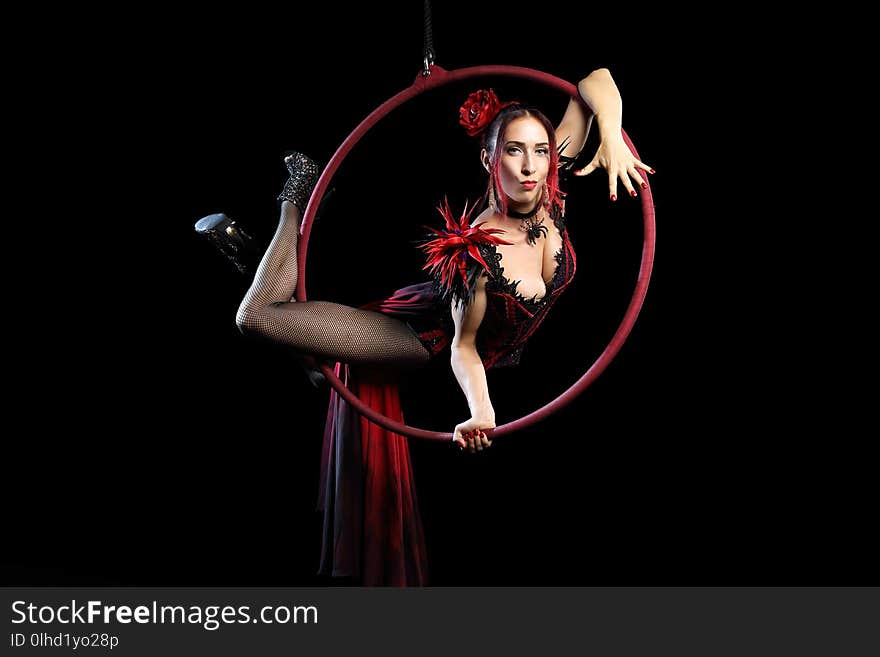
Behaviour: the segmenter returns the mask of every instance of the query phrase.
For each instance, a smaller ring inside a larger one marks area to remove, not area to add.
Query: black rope
[[[424,0],[424,46],[423,61],[424,67],[422,75],[426,76],[430,75],[430,65],[434,64],[435,54],[433,43],[433,36],[431,10],[431,5],[430,0]]]

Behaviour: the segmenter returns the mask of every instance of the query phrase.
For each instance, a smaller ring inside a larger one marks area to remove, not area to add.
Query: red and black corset
[[[522,350],[529,337],[535,332],[561,293],[572,281],[576,268],[576,256],[568,237],[563,218],[559,216],[553,220],[562,238],[562,245],[556,256],[557,268],[541,299],[523,297],[517,290],[518,282],[508,280],[500,263],[502,258],[493,244],[480,244],[479,249],[486,264],[489,277],[486,284],[487,309],[477,334],[477,348],[486,369],[518,364]],[[448,296],[441,295],[440,282],[436,280],[401,288],[390,298],[364,307],[401,319],[409,325],[432,357],[443,351],[451,342],[454,332]],[[483,268],[476,260],[472,260],[469,266]]]

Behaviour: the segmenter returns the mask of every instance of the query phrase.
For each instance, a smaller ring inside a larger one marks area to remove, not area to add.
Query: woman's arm
[[[590,130],[594,116],[598,123],[601,137],[610,132],[621,130],[622,103],[618,90],[608,69],[602,68],[594,71],[578,83],[577,88],[583,103],[572,98],[560,123],[556,130],[557,144],[566,146],[559,153],[564,156],[574,157],[582,150]]]
[[[467,305],[452,302],[452,316],[455,327],[455,333],[451,346],[451,364],[453,372],[468,402],[471,415],[470,419],[456,426],[454,433],[454,441],[462,448],[466,447],[471,451],[477,451],[492,444],[480,429],[495,428],[495,415],[489,395],[488,386],[484,367],[476,348],[476,334],[484,316],[486,307],[485,274],[478,277],[473,297]]]
[[[600,137],[604,139],[606,135],[620,131],[622,123],[622,101],[617,87],[608,69],[602,68],[594,71],[578,83],[577,88],[582,99],[592,112],[599,127]]]
[[[579,82],[577,86],[580,96],[593,113],[599,127],[600,145],[592,161],[584,168],[573,173],[580,176],[587,175],[599,167],[606,169],[609,179],[609,193],[612,201],[617,199],[617,183],[618,177],[631,196],[637,196],[631,180],[644,189],[647,185],[637,169],[654,173],[653,169],[636,159],[624,141],[622,135],[622,100],[618,89],[608,69],[603,68],[595,71]]]

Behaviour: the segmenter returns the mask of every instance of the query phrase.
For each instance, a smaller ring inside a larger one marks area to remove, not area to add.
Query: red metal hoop
[[[297,301],[306,301],[306,263],[308,242],[314,216],[331,180],[341,163],[362,137],[382,118],[408,100],[431,89],[457,81],[480,76],[504,76],[520,78],[542,83],[574,98],[580,98],[574,85],[555,76],[532,69],[510,66],[480,66],[448,71],[432,64],[429,76],[418,75],[413,85],[392,97],[367,116],[340,146],[319,178],[303,217],[299,247],[299,273],[296,297]],[[640,270],[634,292],[624,317],[611,340],[602,353],[581,378],[555,400],[519,419],[485,432],[491,437],[495,438],[532,425],[569,404],[589,386],[610,363],[619,351],[631,331],[645,298],[652,270],[655,246],[655,216],[650,184],[640,194],[644,224],[644,238]],[[452,434],[418,429],[393,420],[375,411],[355,396],[327,365],[322,365],[321,370],[332,387],[360,413],[382,427],[399,434],[420,439],[452,441]],[[623,132],[624,140],[635,156],[641,159],[627,134]]]

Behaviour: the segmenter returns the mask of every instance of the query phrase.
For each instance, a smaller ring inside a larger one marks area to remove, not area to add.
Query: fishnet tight
[[[266,338],[291,347],[298,351],[351,364],[383,365],[398,368],[409,368],[425,363],[430,355],[407,324],[382,314],[324,301],[291,302],[297,283],[297,246],[301,213],[295,205],[284,200],[278,228],[259,266],[252,284],[238,310],[236,321],[242,333]]]

